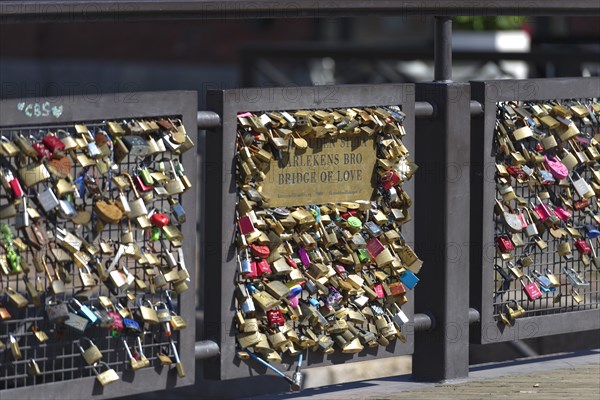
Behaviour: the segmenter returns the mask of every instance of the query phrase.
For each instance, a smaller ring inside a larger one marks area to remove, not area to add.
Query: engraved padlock
[[[78,339],[77,344],[81,354],[87,363],[89,365],[93,365],[102,359],[102,354],[98,348],[93,342],[92,340],[85,336]],[[86,350],[82,345],[82,341],[87,341],[88,346]]]

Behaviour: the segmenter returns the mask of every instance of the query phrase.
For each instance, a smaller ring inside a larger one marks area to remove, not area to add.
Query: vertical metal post
[[[424,381],[440,381],[468,376],[469,322],[469,259],[470,175],[469,163],[470,151],[470,86],[466,83],[426,83],[417,85],[416,98],[436,105],[436,116],[432,119],[416,119],[416,153],[419,175],[416,181],[415,228],[416,251],[424,261],[424,266],[419,275],[422,282],[415,291],[415,313],[429,313],[434,319],[436,324],[431,330],[415,334],[415,351],[413,357],[413,379]]]
[[[451,17],[445,16],[441,17],[435,17],[434,38],[434,82],[448,82],[452,80],[452,22]]]

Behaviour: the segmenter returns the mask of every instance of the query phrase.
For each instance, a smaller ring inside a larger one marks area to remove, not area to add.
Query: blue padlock
[[[409,289],[413,289],[419,281],[419,278],[411,271],[407,269],[402,273],[401,273],[399,279],[400,277],[401,282]]]
[[[142,332],[141,328],[138,322],[132,319],[128,318],[123,318],[123,324],[124,332],[128,335],[140,335]]]
[[[91,310],[87,305],[83,304],[78,300],[74,298],[70,298],[69,303],[70,307],[79,315],[83,317],[89,321],[89,323],[93,325],[101,321],[98,316]]]
[[[592,225],[585,225],[586,232],[588,237],[592,239],[596,238],[600,236],[600,231],[597,229]]]

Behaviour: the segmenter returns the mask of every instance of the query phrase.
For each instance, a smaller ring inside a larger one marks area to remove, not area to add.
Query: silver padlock
[[[47,189],[37,194],[37,198],[43,209],[47,212],[51,212],[59,205],[59,201],[54,193],[51,188],[47,188]]]

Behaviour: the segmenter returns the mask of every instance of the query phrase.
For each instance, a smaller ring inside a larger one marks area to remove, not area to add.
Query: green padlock
[[[139,174],[141,178],[144,183],[145,184],[149,186],[153,186],[155,182],[151,175],[150,171],[146,168],[145,168],[141,170]]]
[[[360,262],[363,263],[368,262],[371,258],[371,257],[367,250],[365,249],[358,249],[357,251]]]

